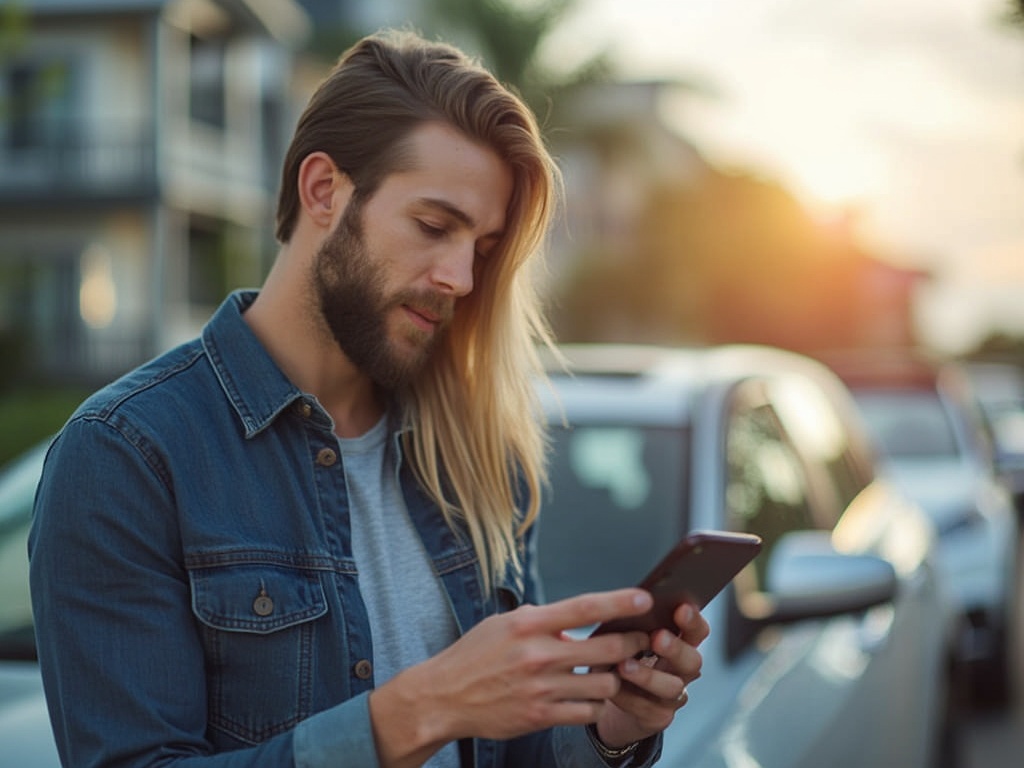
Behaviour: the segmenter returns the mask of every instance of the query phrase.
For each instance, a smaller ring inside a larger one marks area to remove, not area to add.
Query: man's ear
[[[315,152],[305,157],[300,166],[298,174],[298,194],[303,209],[312,222],[321,228],[332,229],[337,216],[343,211],[351,196],[353,187],[347,174],[338,169],[329,156],[323,152]]]

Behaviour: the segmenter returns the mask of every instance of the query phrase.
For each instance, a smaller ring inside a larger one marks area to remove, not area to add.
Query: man
[[[535,606],[529,533],[543,480],[543,439],[531,390],[535,341],[548,339],[525,266],[543,239],[553,202],[555,171],[528,110],[486,72],[454,49],[402,33],[366,38],[346,53],[310,101],[285,160],[278,214],[279,255],[260,293],[238,292],[227,299],[198,338],[127,375],[84,403],[53,442],[38,493],[29,553],[40,662],[58,746],[64,766],[517,766],[649,765],[658,757],[661,732],[686,700],[685,685],[699,674],[706,621],[687,605],[676,612],[680,632],[628,633],[571,641],[564,630],[647,611],[651,596],[633,588]],[[657,663],[634,660],[648,650]]]

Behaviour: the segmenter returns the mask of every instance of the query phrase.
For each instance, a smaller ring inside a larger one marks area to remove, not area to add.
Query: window
[[[888,458],[918,459],[957,458],[960,453],[952,423],[938,395],[934,391],[909,389],[903,390],[865,390],[856,394],[860,409],[881,453]]]
[[[808,477],[802,461],[787,437],[778,415],[765,398],[762,384],[748,383],[738,388],[734,394],[735,400],[729,416],[725,440],[726,462],[726,518],[730,529],[756,534],[764,540],[762,552],[755,561],[754,583],[744,582],[751,589],[757,590],[764,582],[765,568],[777,540],[790,531],[816,528],[809,497]]]
[[[190,41],[190,115],[192,119],[220,128],[226,126],[225,70],[226,42],[218,38],[204,39],[193,36]]]
[[[624,587],[637,583],[655,562],[674,545],[686,520],[687,481],[686,466],[688,431],[608,423],[553,429],[549,489],[544,498],[538,528],[538,566],[548,602],[583,592]]]
[[[788,435],[806,463],[813,502],[813,511],[819,527],[832,529],[847,507],[869,482],[862,464],[857,461],[851,447],[847,424],[821,386],[813,380],[798,375],[773,380],[769,385],[768,394]]]
[[[7,148],[12,151],[20,151],[58,146],[71,138],[74,126],[73,107],[72,67],[67,61],[54,60],[50,61],[22,61],[13,63],[7,71],[5,84],[8,115],[6,137]]]

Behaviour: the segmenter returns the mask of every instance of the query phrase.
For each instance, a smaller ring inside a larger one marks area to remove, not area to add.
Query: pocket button
[[[260,594],[253,602],[253,611],[259,616],[268,616],[274,612],[274,604],[272,599],[268,596],[264,594]]]
[[[354,672],[357,678],[364,680],[370,679],[372,675],[372,666],[371,662],[365,659],[361,659],[354,666]]]

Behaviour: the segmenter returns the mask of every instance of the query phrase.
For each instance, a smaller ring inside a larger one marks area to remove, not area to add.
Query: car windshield
[[[629,586],[638,582],[658,559],[673,546],[687,522],[686,430],[606,424],[552,429],[553,449],[550,467],[551,483],[543,504],[538,531],[538,562],[546,600],[551,601],[583,592]]]
[[[924,390],[870,390],[855,393],[857,403],[881,453],[890,458],[926,459],[947,458],[956,458],[959,453],[956,437],[948,415],[937,393]]]
[[[34,641],[28,581],[27,539],[31,518],[31,509],[44,455],[44,447],[40,446],[5,466],[0,472],[0,659],[23,659],[34,658]]]
[[[1011,403],[988,404],[985,413],[991,427],[996,444],[1003,453],[1014,454],[1024,454],[1024,401]]]

